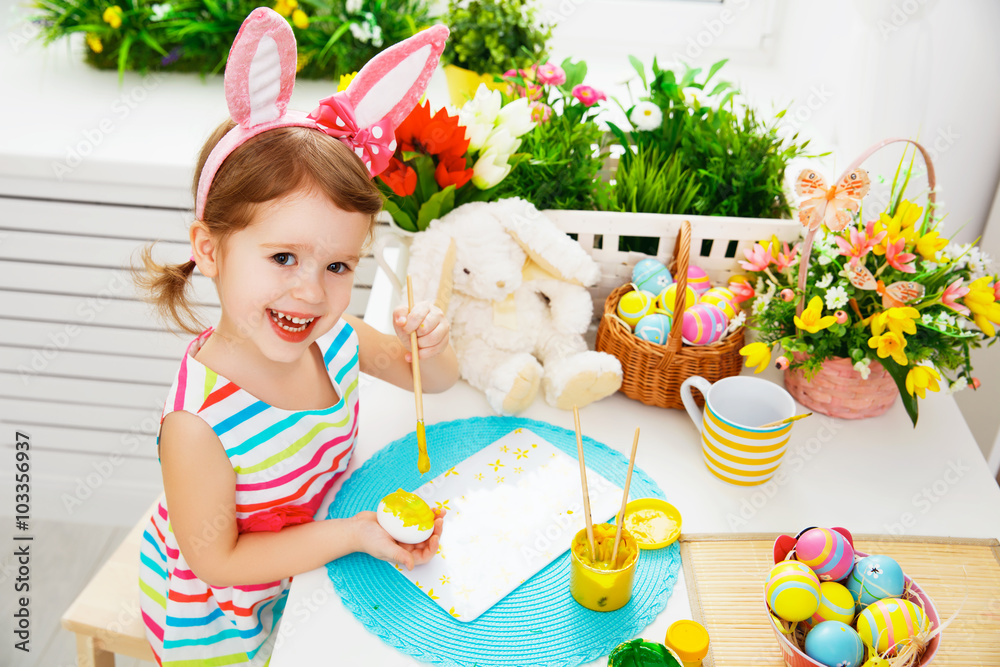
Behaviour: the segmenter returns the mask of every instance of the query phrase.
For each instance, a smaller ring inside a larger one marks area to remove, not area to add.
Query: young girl
[[[231,52],[226,77],[230,111],[240,124],[228,121],[218,128],[202,150],[195,178],[196,220],[191,226],[192,260],[182,265],[158,266],[144,249],[147,277],[142,281],[160,310],[196,337],[189,345],[167,399],[157,440],[165,494],[143,536],[140,573],[141,607],[149,641],[160,665],[266,665],[293,576],[355,551],[411,568],[432,558],[440,539],[443,513],[439,513],[431,538],[418,545],[401,545],[388,536],[370,511],[342,520],[312,520],[329,489],[347,467],[357,434],[359,371],[408,389],[412,387],[408,334],[416,330],[424,391],[446,390],[457,378],[457,361],[448,341],[448,325],[440,310],[426,303],[394,310],[395,336],[382,334],[346,313],[357,266],[383,200],[371,180],[373,151],[355,136],[337,136],[304,114],[285,112],[280,100],[257,98],[246,68],[230,76],[233,65],[250,59],[257,66],[257,43],[277,43],[283,85],[294,70],[294,39],[289,57],[287,23],[270,10],[258,9],[246,21]],[[195,266],[215,283],[222,309],[218,325],[204,329],[190,324],[194,317],[184,292]],[[278,105],[261,123],[241,113],[239,101],[259,115],[265,102]],[[340,93],[339,118],[347,118],[350,100]]]

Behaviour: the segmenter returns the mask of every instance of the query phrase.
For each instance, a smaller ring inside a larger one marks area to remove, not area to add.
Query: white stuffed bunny
[[[583,249],[528,202],[515,198],[497,202],[466,204],[430,224],[426,231],[415,236],[410,249],[409,273],[413,280],[415,298],[433,300],[448,316],[462,377],[486,394],[488,402],[497,413],[511,415],[521,412],[533,401],[541,383],[546,399],[551,405],[564,409],[580,407],[618,391],[622,381],[621,363],[612,355],[588,350],[583,336],[591,321],[593,305],[586,287],[597,283],[600,267]]]

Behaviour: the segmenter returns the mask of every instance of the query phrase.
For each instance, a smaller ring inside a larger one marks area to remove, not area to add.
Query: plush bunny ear
[[[356,121],[359,128],[367,128],[384,119],[389,120],[393,128],[397,127],[416,105],[425,91],[430,78],[437,66],[449,33],[448,28],[443,25],[436,25],[426,29],[378,54],[361,69],[348,86],[346,93],[354,107]]]
[[[530,202],[515,197],[490,204],[489,212],[496,216],[503,227],[535,263],[547,272],[568,282],[589,287],[595,285],[600,278],[600,267],[582,247],[558,228]]]
[[[231,118],[244,128],[249,128],[276,120],[284,115],[294,86],[297,58],[296,44],[293,32],[287,21],[273,10],[266,7],[259,7],[251,12],[243,23],[230,51],[225,72],[225,91]]]

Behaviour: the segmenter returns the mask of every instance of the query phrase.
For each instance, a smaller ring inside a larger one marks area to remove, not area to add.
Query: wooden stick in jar
[[[611,562],[613,568],[616,568],[617,554],[621,537],[625,516],[625,510],[628,500],[630,483],[635,461],[640,430],[638,426],[635,431],[634,437],[623,495],[618,521]]]
[[[586,524],[587,534],[592,558],[597,561],[596,553],[588,487],[580,423],[578,408],[574,405],[573,409],[576,437],[581,478]]]

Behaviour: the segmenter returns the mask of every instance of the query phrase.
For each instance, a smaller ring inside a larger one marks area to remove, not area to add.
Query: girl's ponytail
[[[175,325],[184,331],[196,335],[202,333],[207,327],[201,323],[187,294],[191,276],[196,266],[195,261],[188,261],[181,264],[159,264],[152,258],[152,249],[155,243],[144,246],[140,252],[143,269],[132,266],[132,278],[144,299],[155,307],[159,316],[168,326]]]

